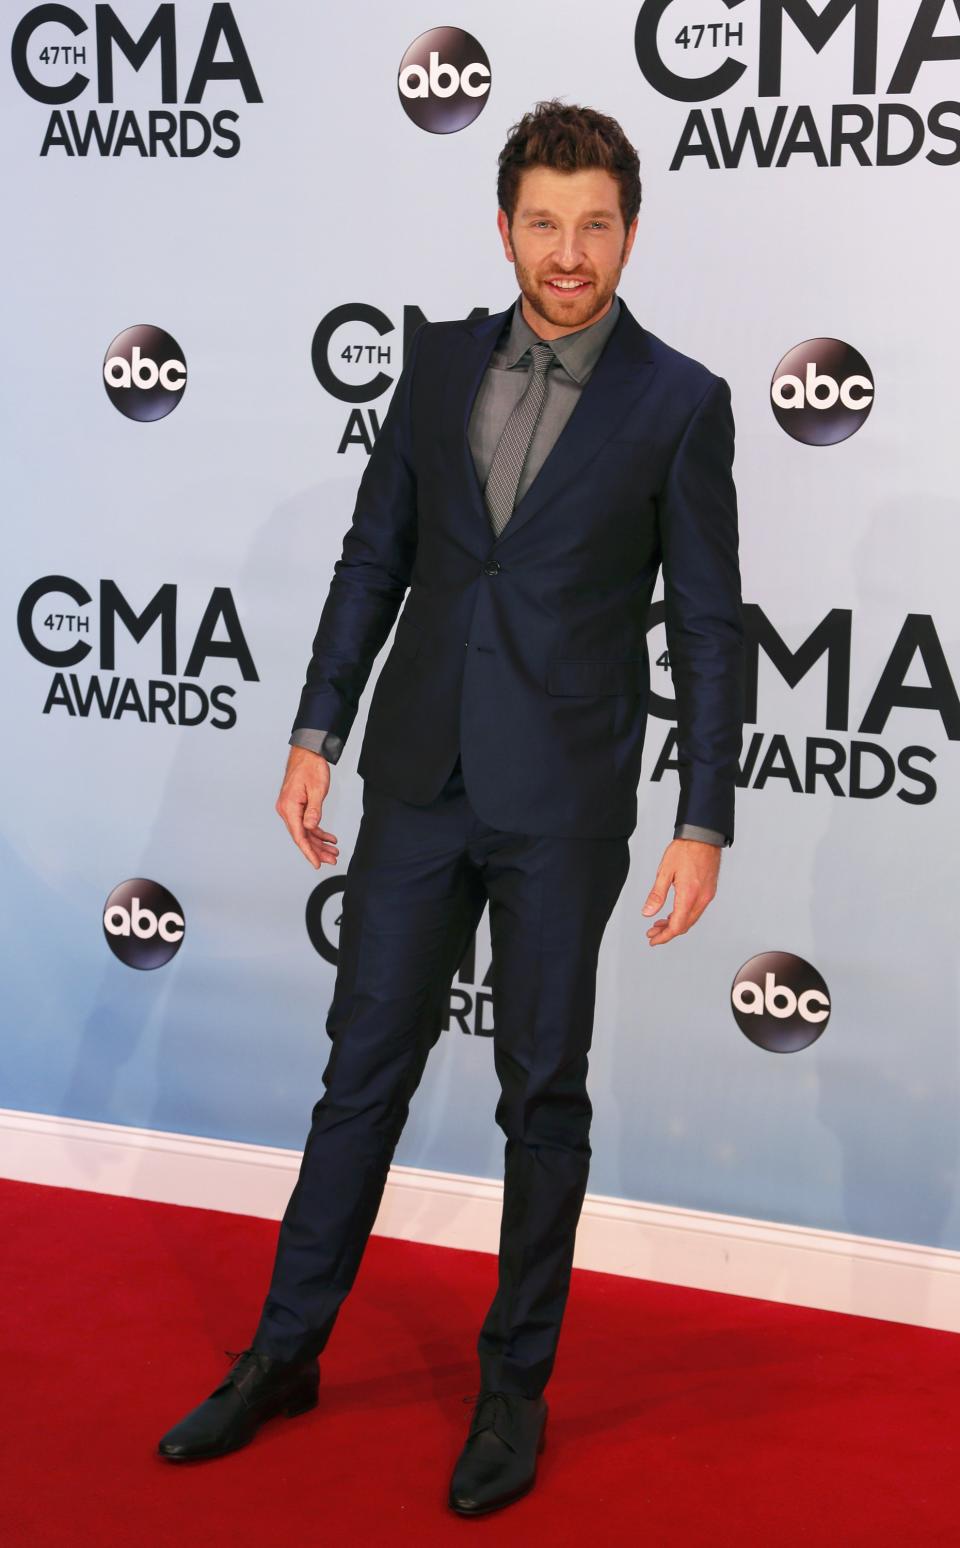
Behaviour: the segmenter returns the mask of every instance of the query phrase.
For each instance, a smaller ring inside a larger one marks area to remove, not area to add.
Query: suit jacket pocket
[[[585,695],[638,693],[642,691],[644,680],[645,657],[631,656],[612,659],[556,658],[548,667],[546,687],[549,693],[562,695]]]

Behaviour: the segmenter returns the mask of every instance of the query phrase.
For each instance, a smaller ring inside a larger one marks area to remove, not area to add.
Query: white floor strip
[[[576,1263],[581,1268],[960,1332],[960,1253],[847,1234],[588,1194],[578,1229]],[[0,1109],[0,1175],[18,1180],[279,1219],[295,1179],[300,1157],[297,1151]],[[408,1167],[392,1168],[376,1227],[379,1234],[438,1245],[496,1252],[503,1187],[493,1180]]]

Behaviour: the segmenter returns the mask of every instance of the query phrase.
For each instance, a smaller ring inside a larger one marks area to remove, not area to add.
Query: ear
[[[510,239],[509,222],[507,215],[502,208],[498,208],[497,215],[497,223],[506,259],[511,262],[515,261]]]
[[[637,233],[639,216],[636,215],[627,230],[622,258],[621,265],[625,265],[629,258]]]

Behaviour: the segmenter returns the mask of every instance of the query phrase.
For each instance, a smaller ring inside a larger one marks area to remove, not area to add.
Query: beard
[[[514,265],[516,278],[521,292],[534,313],[552,325],[574,329],[588,324],[606,308],[616,289],[623,266],[600,276],[592,272],[579,271],[566,277],[588,280],[587,287],[581,292],[565,296],[552,289],[545,281],[515,258]]]

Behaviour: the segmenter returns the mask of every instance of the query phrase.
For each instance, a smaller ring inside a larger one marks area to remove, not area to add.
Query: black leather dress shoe
[[[172,1461],[190,1461],[218,1457],[240,1448],[249,1442],[263,1422],[278,1415],[293,1417],[315,1407],[318,1401],[319,1371],[317,1360],[283,1362],[248,1348],[235,1356],[231,1369],[207,1399],[189,1413],[160,1439],[157,1450],[160,1456]]]
[[[513,1502],[529,1491],[535,1480],[538,1454],[544,1449],[547,1405],[542,1396],[531,1398],[494,1390],[484,1390],[478,1396],[467,1440],[455,1467],[450,1484],[449,1506],[461,1515],[479,1515]]]

